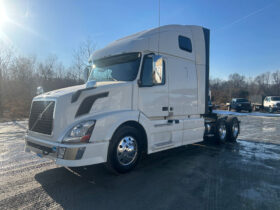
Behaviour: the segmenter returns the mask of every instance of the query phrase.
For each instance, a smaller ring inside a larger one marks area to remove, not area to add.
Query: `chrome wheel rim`
[[[138,147],[137,142],[132,136],[127,136],[123,138],[122,139],[119,143],[117,149],[117,158],[120,164],[125,166],[130,164],[136,159],[138,151]]]
[[[224,140],[226,136],[226,126],[223,122],[221,125],[220,123],[219,130],[219,135],[221,140]]]
[[[237,122],[233,123],[232,132],[233,130],[233,136],[234,138],[237,137],[237,136],[239,132],[239,127],[237,123],[235,123]]]

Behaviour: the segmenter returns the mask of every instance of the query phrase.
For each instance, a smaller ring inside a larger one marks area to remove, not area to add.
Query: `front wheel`
[[[120,173],[124,173],[128,172],[134,168],[137,164],[140,158],[142,151],[142,145],[140,141],[141,136],[138,130],[133,127],[128,126],[124,126],[116,131],[116,132],[111,140],[108,151],[107,161],[107,165],[112,171]]]

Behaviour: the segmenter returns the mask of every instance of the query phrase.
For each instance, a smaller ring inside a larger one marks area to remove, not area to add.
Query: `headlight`
[[[78,124],[71,129],[70,129],[66,135],[63,139],[63,143],[88,143],[95,125],[96,121],[94,120],[88,120],[90,121],[85,121]]]
[[[243,106],[240,104],[238,104],[238,106]]]

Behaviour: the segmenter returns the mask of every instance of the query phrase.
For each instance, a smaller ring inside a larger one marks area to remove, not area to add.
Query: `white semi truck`
[[[56,164],[69,167],[74,167],[104,163],[117,172],[124,173],[134,168],[138,162],[142,154],[149,154],[168,149],[201,141],[206,138],[211,138],[220,142],[235,141],[239,133],[239,120],[235,117],[220,117],[213,113],[209,112],[208,106],[209,102],[209,46],[210,30],[199,26],[173,25],[168,25],[135,34],[115,41],[104,48],[94,52],[89,61],[90,65],[85,71],[86,84],[53,91],[36,96],[32,102],[29,121],[29,127],[26,137],[26,152],[34,151],[39,156],[55,159]]]

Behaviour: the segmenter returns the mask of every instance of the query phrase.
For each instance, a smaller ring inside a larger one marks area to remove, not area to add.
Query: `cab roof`
[[[185,25],[168,25],[143,31],[137,33],[117,40],[111,43],[105,47],[101,49],[94,52],[88,61],[92,61],[111,56],[125,53],[136,52],[158,52],[163,54],[167,54],[176,56],[192,60],[196,60],[202,64],[206,63],[205,62],[205,57],[204,53],[197,56],[196,53],[198,53],[197,47],[204,48],[200,50],[206,51],[205,50],[204,42],[202,47],[201,41],[205,41],[204,40],[203,31],[203,27],[199,26]],[[193,51],[189,53],[180,49],[178,43],[178,39],[179,35],[187,37],[192,41]],[[196,33],[197,39],[196,41],[193,37],[193,33],[201,30],[202,33]]]

